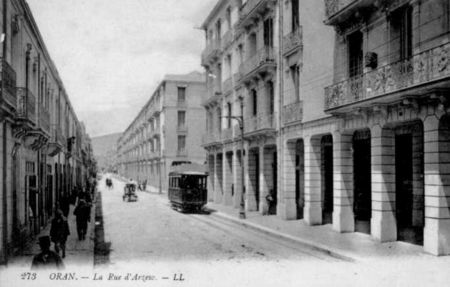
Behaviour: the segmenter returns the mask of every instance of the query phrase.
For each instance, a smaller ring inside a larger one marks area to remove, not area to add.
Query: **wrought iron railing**
[[[286,124],[302,120],[303,112],[303,101],[299,101],[294,103],[287,105],[283,107],[283,123]]]
[[[202,144],[204,145],[219,142],[221,141],[221,133],[219,132],[215,132],[207,131],[205,135],[203,135],[202,140]]]
[[[326,17],[330,18],[349,5],[354,2],[359,0],[325,0],[325,7]]]
[[[16,85],[16,74],[14,70],[4,59],[0,58],[1,64],[1,76],[0,78],[1,82],[0,86],[2,90],[1,95],[4,101],[5,101],[11,106],[15,108],[16,108],[17,104]]]
[[[220,51],[220,47],[221,47],[220,41],[216,40],[215,40],[210,43],[208,43],[202,53],[202,64],[207,64],[208,60],[209,62],[210,57],[217,55]]]
[[[226,128],[228,129],[223,129],[221,134],[222,136],[222,140],[231,140],[233,137],[233,129],[231,128]]]
[[[232,80],[231,77],[227,79],[223,82],[222,87],[223,92],[226,93],[232,90],[233,86],[232,84]]]
[[[248,74],[260,67],[266,64],[273,63],[274,63],[275,59],[275,54],[273,48],[274,47],[270,47],[266,46],[257,51],[252,57],[242,63],[239,68],[239,71],[243,76]]]
[[[230,28],[228,31],[226,31],[221,40],[221,47],[222,51],[224,49],[232,42],[233,38],[233,32]]]
[[[35,107],[36,100],[33,94],[28,89],[24,88],[17,88],[17,117],[18,119],[27,120],[35,124],[36,124],[36,105]]]
[[[42,105],[39,105],[39,127],[43,130],[48,133],[50,133],[50,114],[47,108]]]
[[[348,79],[325,88],[325,110],[336,108],[345,105],[395,92],[445,78],[450,77],[450,43],[446,43],[439,46],[419,53],[406,60],[398,61]]]
[[[273,114],[269,115],[265,115],[256,117],[250,117],[245,119],[244,122],[244,132],[247,133],[254,132],[260,130],[271,129],[275,128],[274,118]]]
[[[283,38],[284,45],[283,48],[283,53],[285,54],[301,46],[302,44],[302,28],[300,25],[298,28],[287,35]]]
[[[249,0],[241,6],[240,11],[240,18],[239,22],[243,22],[248,16],[251,16],[258,6],[258,5],[267,0]]]

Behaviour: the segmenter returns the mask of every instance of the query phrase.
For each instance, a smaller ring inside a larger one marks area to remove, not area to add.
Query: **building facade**
[[[130,125],[118,140],[117,149],[118,172],[125,177],[140,181],[147,180],[147,184],[162,191],[167,191],[168,176],[171,166],[184,162],[192,162],[203,164],[205,160],[205,153],[201,146],[201,141],[205,131],[205,112],[201,104],[204,99],[206,91],[203,74],[195,72],[184,75],[167,75],[158,86],[148,101]]]
[[[1,27],[3,35],[1,61],[0,124],[1,152],[0,171],[1,181],[0,227],[1,231],[0,258],[2,263],[7,263],[8,255],[22,248],[28,238],[40,232],[53,214],[55,204],[61,196],[67,196],[76,185],[83,185],[90,169],[87,164],[92,162],[89,151],[89,138],[75,114],[56,68],[49,55],[29,7],[25,0],[6,0],[1,3],[2,18]]]
[[[354,0],[297,0],[279,1],[249,0],[245,2],[220,0],[204,23],[207,44],[201,60],[207,72],[214,75],[208,82],[208,99],[204,103],[208,116],[208,130],[203,146],[207,149],[210,172],[210,201],[237,205],[241,185],[240,170],[244,162],[245,205],[247,210],[257,210],[266,215],[276,214],[285,220],[303,220],[310,225],[329,224],[336,232],[363,232],[382,242],[399,240],[423,246],[425,251],[437,255],[450,255],[450,218],[448,178],[449,128],[448,110],[449,63],[450,3],[445,0],[420,0],[376,1]],[[244,124],[244,160],[241,156],[239,133],[234,131],[229,139],[224,115],[242,116]],[[228,63],[232,63],[231,70],[240,72],[232,77],[232,92],[228,92],[227,74]],[[272,58],[268,48],[254,49],[272,43],[274,53]],[[265,120],[273,109],[273,121]],[[274,25],[266,24],[271,17]],[[229,105],[235,99],[231,111]],[[242,112],[236,107],[242,105]]]

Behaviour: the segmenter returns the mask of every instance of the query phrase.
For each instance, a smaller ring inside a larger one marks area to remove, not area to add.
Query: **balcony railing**
[[[223,50],[232,42],[233,38],[233,32],[230,28],[223,36],[221,40],[221,49]]]
[[[342,10],[349,5],[358,0],[325,0],[326,17],[330,18]]]
[[[232,81],[231,77],[227,79],[223,82],[222,87],[223,93],[226,93],[232,90],[233,88]]]
[[[299,121],[302,120],[303,112],[303,102],[299,101],[285,106],[283,108],[283,123],[286,124]]]
[[[259,17],[260,12],[264,12],[264,8],[265,10],[268,4],[269,6],[269,2],[275,2],[271,0],[248,0],[243,4],[240,9],[240,15],[238,24],[242,27],[252,23],[251,19]]]
[[[48,110],[48,109],[41,105],[39,105],[39,127],[43,130],[48,133],[50,133],[50,114]]]
[[[36,124],[36,107],[35,105],[36,101],[34,95],[28,89],[24,88],[17,88],[17,118],[23,120],[27,120],[35,124]]]
[[[450,42],[419,53],[406,60],[398,61],[378,68],[355,77],[350,78],[325,88],[325,110],[336,108],[368,99],[403,90],[435,81],[441,80],[450,76]]]
[[[295,30],[290,33],[283,38],[284,45],[283,49],[283,53],[286,54],[291,52],[300,47],[301,47],[302,43],[302,30],[301,26]]]
[[[225,128],[227,129],[223,129],[221,134],[222,136],[222,140],[226,141],[227,140],[231,140],[233,137],[233,129],[231,128]]]
[[[218,57],[220,50],[221,44],[220,46],[220,41],[216,40],[212,42],[207,44],[207,45],[202,53],[202,65],[207,65],[211,58]]]
[[[0,86],[2,90],[1,91],[1,96],[3,100],[9,105],[15,109],[17,105],[16,84],[16,74],[12,67],[7,63],[4,59],[0,58],[1,64],[1,76],[0,78],[1,82]]]
[[[186,124],[181,124],[183,125],[178,125],[177,128],[177,132],[183,132],[183,133],[187,132],[188,128]]]
[[[244,76],[247,75],[263,66],[269,64],[274,64],[275,62],[275,55],[272,47],[264,47],[256,52],[254,56],[243,62],[239,68],[239,72]]]
[[[204,136],[203,134],[202,143],[204,145],[220,142],[221,140],[221,132],[216,131],[212,132],[211,131],[207,131],[207,132]]]
[[[186,149],[180,149],[178,150],[177,151],[177,156],[180,157],[186,157],[188,154]]]
[[[244,132],[246,133],[255,132],[260,130],[273,129],[275,128],[274,117],[273,115],[262,115],[264,116],[246,118],[244,121]]]

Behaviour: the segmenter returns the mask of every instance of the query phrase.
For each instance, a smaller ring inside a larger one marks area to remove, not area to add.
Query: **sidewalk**
[[[239,210],[232,207],[212,203],[208,203],[206,207],[213,211],[210,215],[215,216],[219,219],[227,220],[265,233],[269,235],[296,242],[334,256],[349,260],[358,261],[368,261],[384,259],[389,260],[393,259],[395,260],[402,259],[409,260],[416,259],[439,260],[439,259],[450,262],[449,257],[435,257],[424,252],[422,246],[414,245],[402,242],[379,243],[369,235],[360,233],[340,233],[333,231],[330,224],[318,226],[309,226],[303,220],[285,221],[276,216],[264,216],[257,212],[246,212],[247,219],[238,219]]]
[[[93,268],[94,256],[94,238],[95,216],[95,202],[91,209],[91,221],[88,225],[87,235],[85,241],[79,241],[77,234],[75,217],[73,214],[74,206],[71,204],[68,219],[70,233],[66,243],[66,256],[63,260],[66,269],[69,270],[74,267],[80,267]],[[40,252],[40,248],[38,244],[38,239],[40,236],[49,235],[51,224],[49,223],[31,243],[27,245],[22,255],[10,258],[8,264],[9,267],[17,267],[24,268],[31,267],[31,263],[34,255],[38,254]],[[51,250],[54,251],[54,245],[52,241]]]

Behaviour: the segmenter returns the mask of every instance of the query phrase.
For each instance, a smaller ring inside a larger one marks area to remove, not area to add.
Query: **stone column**
[[[256,173],[256,158],[255,151],[250,151],[250,149],[247,149],[245,159],[245,175],[246,185],[245,183],[246,191],[246,211],[257,211],[257,206],[255,194],[256,190],[256,181],[258,180],[258,176]]]
[[[306,137],[304,141],[305,159],[305,201],[304,218],[306,223],[310,225],[318,225],[322,224],[322,211],[321,176],[321,142],[320,137]]]
[[[352,142],[352,134],[347,134],[337,131],[333,133],[333,186],[334,190],[333,195],[334,195],[333,222],[333,230],[340,232],[354,232],[355,224],[353,209],[353,158],[351,150]]]
[[[372,206],[371,235],[382,242],[397,241],[397,231],[395,209],[395,156],[395,138],[392,130],[377,125],[371,128],[371,154],[372,176]]]
[[[268,215],[268,204],[266,198],[269,192],[268,180],[266,170],[266,165],[269,161],[265,152],[265,149],[263,145],[259,147],[259,173],[258,177],[259,181],[259,212],[264,215]]]
[[[241,171],[242,173],[242,159],[240,149],[239,151],[236,147],[233,152],[233,180],[234,190],[233,205],[235,208],[239,208],[241,200],[242,184]]]
[[[295,171],[296,149],[296,142],[292,141],[287,141],[283,150],[284,153],[283,170],[282,174],[279,175],[281,179],[282,185],[280,191],[277,209],[277,213],[282,219],[287,220],[292,220],[297,218],[296,204],[295,183]]]
[[[215,166],[214,187],[214,202],[217,203],[221,203],[222,201],[222,155],[220,154],[216,154],[215,157]]]
[[[214,200],[214,189],[215,169],[215,158],[214,154],[210,154],[208,158],[209,176],[207,183],[208,187],[207,186],[208,196],[208,200],[209,202],[213,202]]]
[[[425,180],[425,218],[424,241],[424,250],[435,255],[450,255],[450,204],[449,202],[450,194],[450,122],[448,119],[439,126],[439,119],[434,115],[426,118],[424,122],[424,140]]]
[[[223,174],[224,172],[223,179],[223,203],[226,205],[231,205],[232,203],[232,195],[233,181],[232,160],[233,156],[232,153],[224,153],[223,164]]]

